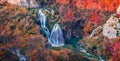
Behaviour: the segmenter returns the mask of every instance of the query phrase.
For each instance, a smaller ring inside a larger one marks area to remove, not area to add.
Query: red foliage
[[[74,5],[78,8],[81,8],[82,4],[82,0],[73,0],[72,3]]]
[[[67,19],[73,19],[74,17],[73,12],[69,11],[71,12],[68,12],[67,15],[66,13],[64,17]]]
[[[63,5],[61,5],[58,10],[59,12],[59,14],[65,14],[67,10],[67,8]]]
[[[115,52],[117,53],[114,53],[112,57],[112,61],[120,61],[120,52]]]
[[[117,17],[120,17],[120,14],[116,14]]]
[[[90,20],[96,25],[98,25],[99,21],[101,20],[100,15],[97,14],[97,12],[93,12],[90,17]]]
[[[61,4],[68,4],[70,2],[67,0],[57,0],[55,1]]]
[[[116,53],[118,51],[120,44],[119,42],[115,42],[113,46],[113,49]]]
[[[120,0],[74,0],[72,1],[73,5],[74,5],[78,8],[83,8],[92,9],[96,9],[109,11],[112,12],[110,11],[115,12],[117,8],[120,4]]]

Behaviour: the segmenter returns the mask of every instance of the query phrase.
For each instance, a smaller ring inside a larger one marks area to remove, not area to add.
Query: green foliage
[[[46,57],[40,57],[40,61],[48,61],[44,58]]]
[[[67,44],[63,46],[63,48],[72,49],[73,49],[73,46],[69,44]]]
[[[51,49],[59,51],[61,47],[51,47]]]
[[[75,45],[77,44],[80,38],[78,37],[72,36],[70,40],[66,40],[66,44],[70,44]]]
[[[67,44],[71,44],[72,46],[72,51],[73,49],[75,53],[78,53],[77,49],[78,50],[79,49],[78,45],[78,41],[81,39],[78,37],[72,36],[70,40],[66,40],[65,44],[66,43]]]
[[[61,54],[57,59],[57,61],[69,61],[67,60],[66,60]]]

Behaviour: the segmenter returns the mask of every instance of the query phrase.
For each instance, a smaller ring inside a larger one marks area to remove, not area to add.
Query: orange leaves
[[[64,4],[68,4],[70,2],[67,0],[56,0],[57,3]]]
[[[92,0],[85,0],[84,3],[84,7],[89,7],[91,4],[92,2],[93,4]]]
[[[54,58],[56,61],[57,57],[61,56],[60,55],[59,51],[53,50],[51,50],[51,54]]]
[[[84,34],[84,36],[88,36],[89,34],[88,33],[93,30],[93,26],[91,22],[85,22],[84,29],[83,28]]]
[[[96,9],[99,10],[97,9],[102,10],[111,11],[109,12],[113,11],[114,12],[120,4],[120,0],[73,0],[72,3],[72,4],[78,8],[92,9]]]
[[[81,8],[82,6],[82,0],[74,0],[72,1],[73,5],[74,5],[78,8]]]
[[[83,30],[86,34],[92,26],[89,24],[85,26]]]
[[[9,43],[5,45],[7,45],[7,47],[12,48],[13,46],[13,45]]]

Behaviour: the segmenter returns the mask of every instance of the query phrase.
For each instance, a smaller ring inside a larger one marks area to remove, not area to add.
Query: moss
[[[46,57],[40,57],[40,61],[48,61],[44,58]]]
[[[11,28],[9,29],[13,30],[17,27],[14,25],[13,25],[9,27]]]
[[[119,31],[117,31],[116,36],[119,36]]]
[[[51,47],[51,49],[59,51],[61,48],[62,47]]]
[[[63,46],[63,48],[72,49],[73,49],[73,46],[69,44],[67,44]]]
[[[78,43],[76,42],[78,42],[80,38],[78,37],[72,36],[70,40],[65,41],[66,44],[70,44],[74,45]]]
[[[57,61],[66,61],[62,55],[60,55],[57,59]]]
[[[41,43],[43,42],[40,38],[38,42],[39,44],[43,44]]]

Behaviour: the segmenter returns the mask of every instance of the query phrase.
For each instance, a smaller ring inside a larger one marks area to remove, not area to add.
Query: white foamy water
[[[26,61],[26,59],[24,55],[21,55],[18,49],[14,49],[16,50],[11,50],[12,53],[18,56],[19,60],[22,61]]]
[[[83,45],[79,45],[80,51],[84,54],[86,54],[84,55],[90,59],[97,59],[99,61],[103,61],[105,60],[100,57],[95,56],[87,52],[82,46]]]
[[[52,30],[50,34],[49,30],[50,31],[48,27],[49,26],[45,26],[47,25],[47,20],[45,15],[42,11],[41,8],[38,13],[38,18],[40,22],[40,24],[41,30],[42,28],[45,33],[47,37],[48,41],[52,46],[53,47],[59,47],[64,45],[64,40],[63,36],[62,31],[59,24],[56,24],[54,25]]]
[[[47,20],[45,15],[42,11],[41,8],[38,13],[38,18],[40,22],[41,25],[39,25],[43,28],[47,28],[46,25],[46,20]]]
[[[59,24],[55,24],[52,30],[50,37],[50,42],[52,46],[57,47],[65,45],[64,44],[64,40],[62,31]]]

